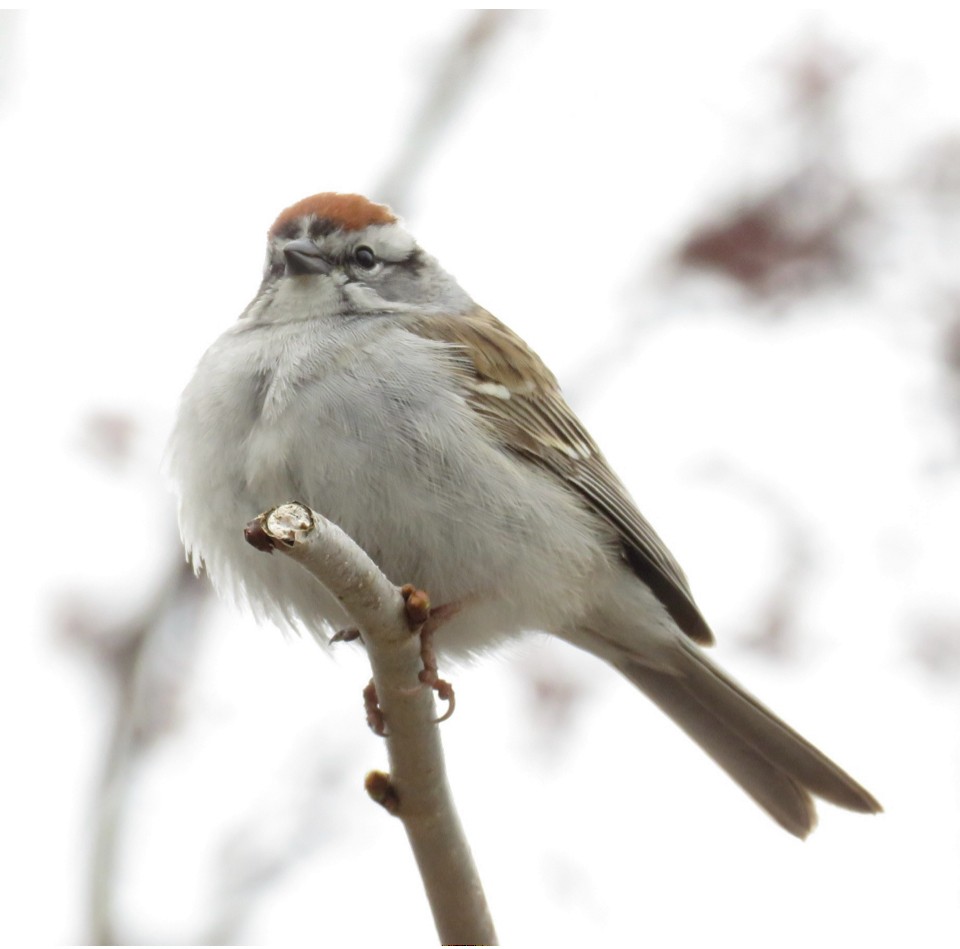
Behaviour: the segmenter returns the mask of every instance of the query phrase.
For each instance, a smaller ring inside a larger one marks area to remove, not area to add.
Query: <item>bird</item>
[[[257,616],[308,630],[320,639],[351,622],[340,603],[322,585],[286,558],[264,557],[243,541],[243,525],[268,508],[295,498],[337,524],[362,547],[394,584],[411,583],[452,608],[435,638],[439,652],[455,658],[483,653],[527,631],[545,631],[607,662],[660,708],[787,832],[804,839],[817,823],[814,797],[856,812],[877,813],[883,808],[865,788],[745,689],[705,652],[715,640],[682,570],[561,393],[556,377],[520,337],[478,303],[421,247],[392,209],[357,194],[323,192],[283,209],[269,229],[262,280],[252,302],[204,353],[181,398],[167,454],[186,554],[224,596],[247,602]]]

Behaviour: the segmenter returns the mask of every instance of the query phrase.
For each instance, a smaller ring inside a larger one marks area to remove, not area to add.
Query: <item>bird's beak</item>
[[[306,238],[301,238],[290,242],[283,247],[283,251],[286,262],[286,270],[289,275],[304,275],[327,274],[331,269],[331,264],[321,255],[317,246],[313,241]]]

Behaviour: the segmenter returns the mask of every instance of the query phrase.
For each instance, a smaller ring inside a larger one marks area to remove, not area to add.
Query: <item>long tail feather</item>
[[[625,659],[617,667],[711,756],[753,799],[790,833],[804,839],[816,825],[816,812],[811,794],[857,812],[875,813],[883,810],[875,798],[825,755],[771,712],[692,644],[683,643],[679,670],[672,674]]]

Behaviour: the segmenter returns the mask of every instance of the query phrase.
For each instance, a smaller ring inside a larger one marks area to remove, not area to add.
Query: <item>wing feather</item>
[[[701,644],[713,643],[713,635],[696,606],[683,571],[647,520],[643,517],[587,431],[564,400],[556,380],[536,354],[518,336],[484,309],[477,307],[465,314],[411,317],[408,329],[423,337],[452,344],[462,362],[466,397],[500,440],[504,448],[575,488],[589,508],[613,526],[620,539],[624,558],[639,578],[648,585],[687,636]]]

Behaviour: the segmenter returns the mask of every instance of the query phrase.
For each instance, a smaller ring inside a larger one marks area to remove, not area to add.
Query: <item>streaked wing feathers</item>
[[[638,577],[648,585],[687,636],[701,644],[713,643],[713,635],[695,604],[682,570],[615,476],[592,438],[566,403],[554,376],[517,335],[479,306],[465,315],[418,317],[408,328],[424,337],[453,344],[462,352],[467,396],[479,414],[488,420],[504,447],[576,488],[590,508],[616,529],[623,547],[623,555]]]

